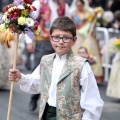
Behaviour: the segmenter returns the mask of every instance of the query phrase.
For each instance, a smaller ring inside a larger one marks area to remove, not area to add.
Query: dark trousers
[[[43,120],[57,120],[56,117],[56,107],[49,106],[47,103],[46,105],[43,116],[43,118],[42,116]]]
[[[26,58],[26,64],[25,64],[27,69],[30,70],[32,70],[31,59],[30,58],[32,53],[27,51],[26,49],[26,56],[27,60]]]

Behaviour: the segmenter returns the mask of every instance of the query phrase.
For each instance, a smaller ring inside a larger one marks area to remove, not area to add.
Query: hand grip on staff
[[[11,109],[12,103],[13,94],[14,88],[14,82],[12,80],[10,90],[10,95],[9,100],[8,109],[7,120],[10,120]],[[13,69],[16,69],[16,61],[18,48],[19,37],[19,33],[17,33],[16,38],[16,44],[14,54],[14,60],[13,65]]]

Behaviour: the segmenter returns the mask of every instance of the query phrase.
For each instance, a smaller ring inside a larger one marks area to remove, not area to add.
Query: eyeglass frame
[[[63,42],[66,43],[68,43],[76,37],[73,37],[65,36],[61,37],[56,35],[57,36],[53,35],[50,35],[50,36],[54,42],[58,42],[62,39]],[[57,41],[53,40],[53,37],[59,37],[59,40]],[[69,38],[69,40],[70,41],[66,42],[63,40],[65,38]]]

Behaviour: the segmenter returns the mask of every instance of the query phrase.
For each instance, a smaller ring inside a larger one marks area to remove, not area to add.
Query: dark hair
[[[80,49],[84,49],[87,54],[88,54],[88,51],[86,47],[82,47],[82,45],[78,50],[79,52]]]
[[[114,19],[119,21],[120,23],[120,10],[117,10],[114,14]]]
[[[74,38],[76,35],[76,26],[74,22],[71,18],[65,16],[63,17],[59,17],[54,20],[50,29],[50,36],[52,34],[55,29],[57,29],[70,32],[73,36]]]
[[[81,2],[84,6],[85,4],[84,0],[77,0],[76,3],[79,2]]]

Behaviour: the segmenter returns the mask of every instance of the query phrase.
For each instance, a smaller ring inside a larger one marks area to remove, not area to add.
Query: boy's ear
[[[51,42],[51,35],[49,33],[49,39]]]
[[[72,44],[73,45],[76,43],[77,39],[77,37],[74,37]]]
[[[72,41],[76,42],[77,41],[77,37],[74,37],[74,40]]]

